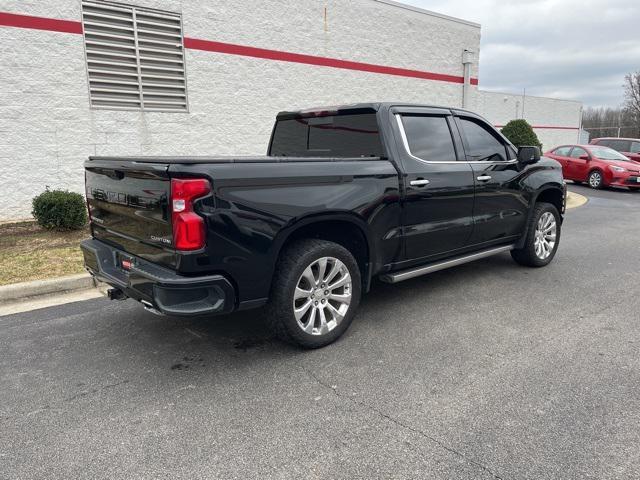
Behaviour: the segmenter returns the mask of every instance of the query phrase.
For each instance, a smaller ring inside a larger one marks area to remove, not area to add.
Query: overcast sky
[[[441,13],[476,22],[481,24],[480,85],[483,89],[519,93],[525,88],[528,94],[581,100],[587,106],[618,106],[623,100],[622,86],[625,74],[640,69],[640,0],[518,0],[514,1],[482,0],[402,0],[406,3]]]

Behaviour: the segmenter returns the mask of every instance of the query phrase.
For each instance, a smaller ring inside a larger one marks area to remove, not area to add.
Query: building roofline
[[[536,95],[524,94],[525,98],[533,98],[553,100],[581,104],[579,105],[583,106],[583,102],[579,100],[569,99]],[[478,93],[486,93],[499,95],[503,95],[513,97],[523,97],[522,93],[507,92],[501,91],[486,90],[482,89],[478,89]]]
[[[371,0],[378,3],[379,3],[388,5],[394,7],[400,8],[418,13],[427,15],[443,19],[470,26],[478,28],[482,26],[478,23],[442,14],[421,8],[412,6],[398,1],[392,0]]]

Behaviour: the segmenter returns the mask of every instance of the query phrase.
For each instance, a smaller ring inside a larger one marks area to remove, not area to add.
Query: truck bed
[[[353,157],[349,158],[341,157],[286,157],[264,156],[90,156],[88,161],[103,162],[126,162],[143,163],[166,164],[214,164],[255,163],[295,163],[328,162],[365,161],[386,160],[379,157]]]

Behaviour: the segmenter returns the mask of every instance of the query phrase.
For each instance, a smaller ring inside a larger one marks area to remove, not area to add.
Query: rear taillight
[[[204,179],[171,179],[171,204],[174,246],[176,250],[189,251],[198,250],[204,248],[206,241],[206,235],[204,219],[195,213],[193,209],[194,201],[206,195],[211,192],[211,186],[208,180]]]

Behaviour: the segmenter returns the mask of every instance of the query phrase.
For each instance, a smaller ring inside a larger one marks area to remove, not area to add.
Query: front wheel
[[[337,340],[348,328],[353,319],[360,300],[361,290],[361,279],[358,265],[352,254],[342,246],[332,242],[321,240],[309,239],[297,242],[284,250],[280,257],[273,280],[270,299],[267,305],[267,316],[270,326],[281,339],[305,348],[317,348],[325,346]]]
[[[588,179],[588,183],[591,188],[595,189],[599,189],[603,188],[604,184],[604,181],[603,176],[601,172],[597,170],[593,170],[593,171],[589,173]]]
[[[553,259],[558,249],[561,231],[561,221],[559,213],[556,207],[551,204],[542,202],[535,205],[527,231],[527,236],[523,248],[513,250],[511,253],[513,259],[519,264],[532,267],[542,267],[548,265]]]

